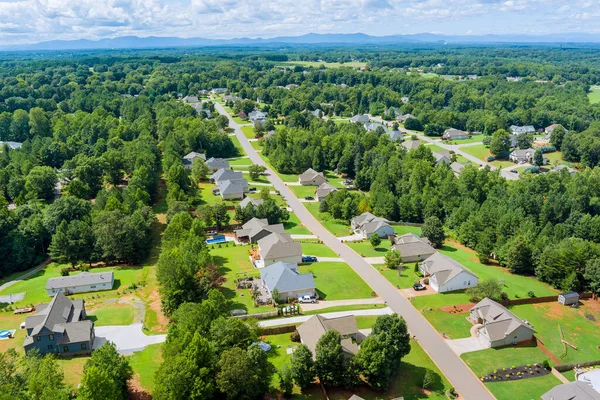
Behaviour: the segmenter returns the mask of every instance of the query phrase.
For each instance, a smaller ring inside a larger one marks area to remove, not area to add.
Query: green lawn
[[[381,244],[377,248],[373,248],[373,247],[369,241],[353,242],[348,242],[347,245],[354,250],[360,255],[364,257],[381,257],[385,255],[391,246],[391,241],[384,239],[382,239]]]
[[[229,137],[237,150],[238,150],[238,155],[242,156],[246,156],[246,153],[243,148],[239,140],[236,136],[229,136]]]
[[[243,125],[251,123],[250,120],[246,119],[243,119],[237,116],[233,116],[233,121],[238,124]]]
[[[253,164],[249,157],[239,157],[237,158],[228,160],[231,167],[248,166]]]
[[[378,317],[379,316],[358,316],[356,317],[355,317],[357,324],[358,329],[368,329],[372,328],[376,321]]]
[[[352,311],[358,310],[362,310],[379,309],[387,307],[387,304],[361,304],[357,305],[337,306],[322,309],[303,312],[303,314],[307,315],[322,314],[333,312]]]
[[[377,268],[382,275],[391,283],[398,288],[407,288],[412,287],[415,283],[419,281],[419,277],[414,274],[413,266],[409,265],[405,266],[405,268],[393,269],[388,269],[385,265],[381,264],[382,265],[373,265],[373,267]]]
[[[423,314],[427,319],[440,333],[444,333],[452,339],[464,338],[470,336],[470,329],[473,325],[466,320],[468,313],[463,313],[459,314],[451,313],[437,309],[429,311],[429,310],[422,311]]]
[[[297,65],[307,67],[311,67],[318,68],[322,67],[327,68],[338,68],[342,67],[357,68],[365,67],[367,64],[364,62],[347,62],[343,63],[335,62],[313,61],[286,61],[281,63],[284,65],[291,66]]]
[[[301,222],[297,216],[294,212],[290,212],[288,221],[284,222],[284,226],[287,233],[292,234],[301,234],[310,235],[311,233]]]
[[[326,245],[321,243],[302,243],[302,250],[304,254],[319,257],[338,257],[337,254]]]
[[[308,196],[314,197],[317,187],[315,186],[297,186],[289,185],[288,187],[291,189],[298,198],[303,199]]]
[[[313,264],[300,266],[299,271],[303,273],[311,272],[314,276],[317,289],[320,298],[326,300],[362,299],[371,298],[372,290],[347,264],[340,262],[318,262]]]
[[[447,141],[445,141],[446,144],[457,145],[481,142],[486,135],[482,134],[477,134],[479,135],[472,135],[470,138],[466,139]]]
[[[395,231],[398,235],[402,235],[407,233],[411,233],[415,234],[419,236],[421,235],[421,227],[410,226],[404,225],[394,225],[391,227],[393,227]]]
[[[132,305],[127,304],[118,304],[120,305],[107,306],[93,310],[88,313],[88,319],[90,319],[94,322],[95,326],[120,325],[129,325],[133,323],[135,311]]]
[[[596,85],[590,87],[590,93],[588,93],[588,97],[591,104],[600,103],[600,86]]]
[[[456,154],[456,162],[463,163],[473,164],[473,165],[475,164],[463,156],[459,154]]]
[[[519,317],[530,322],[536,330],[536,335],[554,355],[560,358],[565,364],[596,360],[600,358],[600,351],[598,347],[598,331],[600,327],[596,305],[593,301],[587,300],[578,309],[562,306],[555,302],[542,304],[513,306],[509,309]],[[558,326],[560,324],[566,341],[575,345],[577,349],[562,344]]]
[[[134,372],[134,377],[138,379],[140,384],[147,392],[151,393],[154,389],[154,376],[162,361],[161,353],[162,351],[162,344],[149,345],[146,349],[145,349],[128,356],[128,360]]]
[[[446,149],[442,147],[435,144],[430,144],[426,142],[424,142],[426,147],[432,152],[446,151]]]
[[[540,363],[547,358],[538,347],[509,347],[501,349],[491,349],[463,354],[461,357],[466,362],[476,375],[481,376],[490,372],[496,369],[535,363]],[[539,399],[541,395],[549,390],[553,387],[561,383],[554,375],[550,374],[543,377],[524,379],[519,381],[499,382],[493,382],[485,384],[495,397],[499,400],[510,400],[515,399],[515,394],[519,393],[518,399]]]
[[[260,140],[256,141],[254,141],[250,142],[251,146],[256,150],[262,150],[263,144],[264,143]]]
[[[323,226],[333,234],[336,236],[345,236],[351,234],[350,230],[350,226],[344,221],[338,220],[332,218],[329,213],[319,213],[319,207],[320,203],[304,203],[304,205],[313,216],[322,223]]]
[[[460,149],[464,152],[484,161],[487,161],[487,157],[491,155],[491,154],[488,147],[487,147],[482,144],[478,144],[480,145],[468,146]]]
[[[248,139],[252,139],[255,138],[255,134],[253,126],[242,126],[241,129],[244,134]]]
[[[490,163],[490,164],[496,167],[501,169],[504,168],[515,165],[516,164],[511,161],[505,160],[496,160]]]

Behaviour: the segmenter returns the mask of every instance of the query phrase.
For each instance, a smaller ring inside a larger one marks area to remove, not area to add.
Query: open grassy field
[[[314,277],[319,297],[326,300],[363,299],[370,298],[372,290],[354,271],[351,267],[344,263],[340,262],[320,262],[312,264],[300,266],[299,271],[302,273],[312,273]]]
[[[290,212],[288,221],[284,222],[284,227],[287,233],[292,234],[301,234],[310,235],[311,233],[301,222],[297,216],[294,212]]]
[[[252,139],[255,138],[254,128],[251,126],[242,126],[241,129],[244,134],[248,139]]]
[[[488,147],[487,147],[482,144],[478,144],[480,145],[468,146],[460,149],[464,152],[484,161],[487,161],[487,157],[491,155],[491,154]]]
[[[588,93],[588,97],[591,104],[600,103],[600,86],[596,85],[590,87],[590,93]]]
[[[401,235],[408,233],[412,233],[417,235],[420,236],[421,234],[421,227],[416,226],[398,225],[392,225],[393,228],[396,233],[396,234]]]
[[[128,360],[134,372],[134,377],[147,392],[151,393],[154,389],[154,376],[162,360],[161,354],[162,350],[162,344],[149,345],[146,349],[145,349],[128,356]]]
[[[308,196],[314,197],[316,192],[317,187],[315,186],[303,186],[289,185],[288,187],[291,189],[298,198],[303,199]]]
[[[478,134],[476,135],[472,135],[470,138],[466,139],[457,140],[445,141],[444,143],[448,144],[457,145],[473,143],[481,142],[486,135],[482,134]]]
[[[129,325],[133,323],[135,311],[131,305],[127,304],[118,304],[110,306],[105,306],[88,312],[88,319],[92,320],[96,326],[121,325]]]
[[[345,236],[351,234],[349,225],[343,221],[333,219],[329,213],[319,213],[319,203],[304,203],[304,205],[307,209],[315,218],[321,222],[324,227],[336,236]]]
[[[382,264],[380,265],[373,265],[388,281],[398,288],[409,288],[413,286],[413,284],[419,281],[419,277],[415,275],[413,265],[407,265],[403,268],[395,269],[390,269]]]
[[[229,136],[231,140],[238,152],[238,155],[241,156],[245,156],[247,155],[237,137],[235,136]]]
[[[432,152],[444,151],[447,150],[438,145],[434,144],[432,144],[425,142],[425,147],[427,147]]]
[[[381,244],[374,249],[369,241],[353,242],[348,242],[347,245],[354,250],[360,255],[364,257],[381,257],[385,255],[391,246],[391,242],[386,239],[382,239]]]
[[[358,310],[362,310],[379,309],[387,307],[387,304],[361,304],[357,305],[337,306],[316,310],[306,311],[302,314],[308,315],[321,314],[333,312],[352,311]],[[327,302],[321,302],[322,305]]]
[[[465,319],[470,315],[467,313],[456,314],[443,311],[439,309],[434,309],[432,310],[423,310],[422,313],[426,318],[440,333],[444,333],[452,339],[464,338],[470,336],[470,329],[473,325]]]
[[[307,243],[302,243],[302,248],[303,254],[315,256],[320,257],[338,257],[337,254],[326,245],[321,243]]]
[[[547,358],[538,347],[509,347],[501,349],[490,349],[469,353],[465,353],[461,357],[473,371],[476,375],[481,376],[497,369],[509,367],[543,362]],[[551,374],[545,376],[520,380],[521,381],[497,382],[485,383],[488,388],[498,400],[510,400],[515,399],[515,394],[519,393],[518,399],[539,399],[541,395],[556,385],[560,384],[560,380]]]
[[[231,167],[232,167],[237,170],[240,166],[244,166],[246,167],[253,164],[253,162],[247,157],[237,157],[239,158],[230,159],[228,160]]]

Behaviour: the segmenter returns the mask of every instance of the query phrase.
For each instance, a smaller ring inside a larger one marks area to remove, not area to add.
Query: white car
[[[298,298],[298,301],[301,303],[316,303],[316,299],[314,296],[306,295]]]

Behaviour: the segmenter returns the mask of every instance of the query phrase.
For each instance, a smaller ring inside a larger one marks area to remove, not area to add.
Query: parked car
[[[251,187],[247,190],[250,192],[256,192],[257,190],[257,188],[255,187]]]
[[[318,262],[317,257],[313,256],[303,256],[301,260],[301,261],[305,263],[309,263]]]
[[[209,235],[216,235],[218,232],[214,230],[210,230],[212,231],[207,231],[206,234]]]
[[[306,195],[305,200],[314,200],[314,197],[312,196],[307,196]]]
[[[305,295],[300,297],[299,296],[298,301],[301,303],[316,303],[316,298],[313,296]]]
[[[510,170],[511,173],[518,174],[518,171],[514,169]]]
[[[416,291],[426,290],[427,288],[423,284],[419,283],[416,283],[413,285],[413,289]]]

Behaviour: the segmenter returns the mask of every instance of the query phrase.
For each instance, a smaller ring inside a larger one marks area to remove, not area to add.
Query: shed
[[[559,304],[565,305],[569,305],[576,304],[579,302],[579,294],[576,292],[573,291],[569,292],[562,293],[558,296],[558,300]]]

